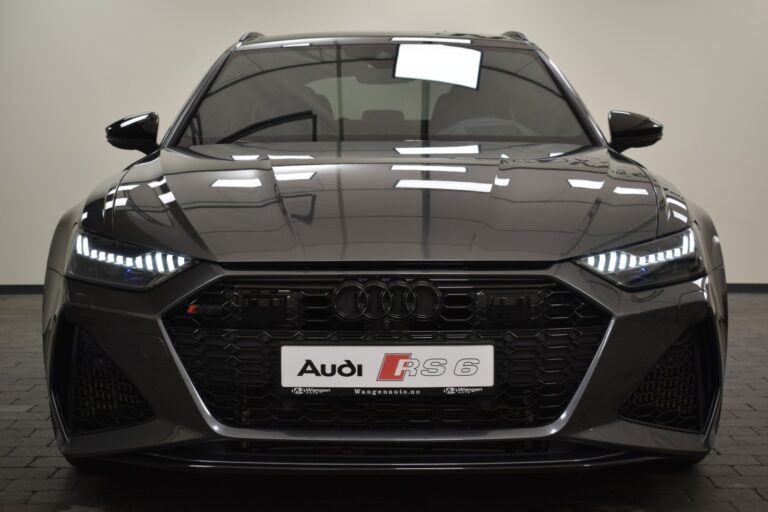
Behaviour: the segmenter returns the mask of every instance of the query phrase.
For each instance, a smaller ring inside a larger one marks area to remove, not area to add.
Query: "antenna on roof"
[[[528,39],[522,32],[516,31],[508,31],[501,34],[504,36],[508,38],[521,40],[522,41],[528,41]]]
[[[248,39],[259,39],[265,37],[263,33],[257,32],[248,32],[244,34],[239,38],[239,42],[242,42]]]

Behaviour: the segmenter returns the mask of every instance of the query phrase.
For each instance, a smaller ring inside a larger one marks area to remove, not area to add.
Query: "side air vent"
[[[87,332],[64,322],[60,328],[56,340],[52,374],[54,395],[61,410],[67,431],[73,434],[91,432],[116,428],[138,424],[154,418],[154,413],[148,403],[126,376]]]
[[[718,353],[715,340],[705,334],[705,330],[700,325],[687,329],[674,343],[646,376],[621,409],[620,416],[626,420],[667,428],[699,432],[703,431],[712,408],[719,381]]]

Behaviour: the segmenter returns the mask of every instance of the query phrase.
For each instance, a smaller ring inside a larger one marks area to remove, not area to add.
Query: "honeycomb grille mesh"
[[[187,326],[197,328],[278,330],[285,331],[417,331],[495,329],[544,329],[607,325],[607,315],[567,287],[548,279],[523,277],[511,278],[487,277],[469,279],[452,277],[432,278],[429,282],[438,288],[443,304],[435,315],[423,320],[411,316],[401,319],[386,316],[378,319],[346,319],[338,315],[334,308],[334,290],[350,279],[327,277],[307,278],[296,280],[271,278],[223,280],[205,289],[192,299],[180,304],[166,316],[166,322],[175,327]],[[386,284],[396,281],[412,285],[425,282],[420,276],[375,277],[357,278],[360,283],[380,282]],[[199,314],[189,316],[187,308],[191,303],[198,307]]]
[[[557,419],[568,405],[592,361],[610,320],[609,316],[568,288],[547,279],[496,278],[488,279],[430,279],[442,295],[444,307],[431,320],[391,319],[344,321],[332,313],[330,294],[342,279],[305,280],[252,280],[231,278],[213,285],[171,311],[163,320],[177,354],[208,409],[224,425],[245,428],[337,428],[360,429],[385,428],[519,428],[545,425]],[[494,344],[496,385],[490,393],[481,395],[399,396],[294,396],[280,388],[280,347],[285,344],[361,345],[378,344]],[[283,308],[271,316],[249,310],[246,304],[254,295],[267,310],[280,289],[283,293]]]
[[[715,366],[713,347],[698,336],[696,328],[690,328],[681,335],[646,376],[621,409],[620,415],[623,419],[675,429],[691,431],[701,431],[704,427],[713,400],[715,376],[712,370]]]
[[[143,397],[125,375],[106,354],[87,332],[80,331],[75,348],[73,375],[71,393],[71,427],[73,432],[87,432],[121,427],[143,422],[155,417],[152,409]]]

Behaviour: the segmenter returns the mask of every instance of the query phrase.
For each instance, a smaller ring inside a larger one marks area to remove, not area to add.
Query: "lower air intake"
[[[703,431],[713,404],[718,377],[717,351],[713,340],[706,333],[702,325],[686,330],[667,351],[632,394],[620,411],[620,416],[628,420],[673,429],[698,432]]]
[[[56,392],[69,432],[76,433],[92,432],[134,425],[154,418],[154,413],[149,404],[125,375],[87,332],[74,328],[70,339],[57,339],[57,356],[55,372],[55,380]],[[70,361],[62,361],[62,356],[69,357]]]

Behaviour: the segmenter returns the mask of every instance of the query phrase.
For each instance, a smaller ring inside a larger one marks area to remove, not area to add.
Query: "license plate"
[[[302,346],[286,345],[281,348],[281,383],[283,387],[303,389],[320,388],[331,390],[357,388],[369,389],[388,388],[411,389],[443,388],[449,394],[458,389],[479,389],[492,387],[494,383],[494,345],[366,346]]]

